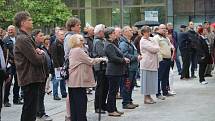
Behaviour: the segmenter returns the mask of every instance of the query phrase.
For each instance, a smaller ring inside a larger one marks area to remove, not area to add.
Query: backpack
[[[65,80],[69,79],[69,59],[66,59],[64,62],[64,63],[60,71],[60,75],[63,80]]]

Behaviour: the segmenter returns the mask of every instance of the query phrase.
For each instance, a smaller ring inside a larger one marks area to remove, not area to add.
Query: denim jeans
[[[52,80],[51,78],[53,85],[53,94],[54,98],[56,96],[58,96],[58,91],[59,81],[60,83],[60,87],[61,95],[65,97],[66,97],[67,94],[66,89],[66,85],[65,80],[61,79],[56,79],[55,75],[53,73],[52,78]]]
[[[122,102],[123,106],[124,106],[132,102],[133,101],[132,98],[132,93],[135,83],[135,79],[136,71],[129,71],[128,78],[125,78],[123,81],[123,89],[122,93],[123,101]],[[127,81],[125,80],[128,79]],[[128,83],[129,80],[129,85]]]

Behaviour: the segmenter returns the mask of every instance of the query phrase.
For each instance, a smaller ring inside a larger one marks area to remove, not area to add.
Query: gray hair
[[[100,31],[104,31],[105,29],[105,25],[101,24],[99,24],[95,26],[94,30],[94,34],[98,34]]]
[[[146,32],[151,32],[151,28],[148,26],[145,26],[141,27],[141,34],[145,33]]]

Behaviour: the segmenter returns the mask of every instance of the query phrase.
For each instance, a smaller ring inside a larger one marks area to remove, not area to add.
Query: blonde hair
[[[75,34],[73,35],[69,38],[68,45],[71,49],[72,48],[79,47],[80,46],[80,42],[84,40],[83,36],[79,34]]]

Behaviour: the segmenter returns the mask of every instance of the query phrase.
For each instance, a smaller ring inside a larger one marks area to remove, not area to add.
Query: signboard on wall
[[[158,21],[158,11],[145,11],[145,21]]]

